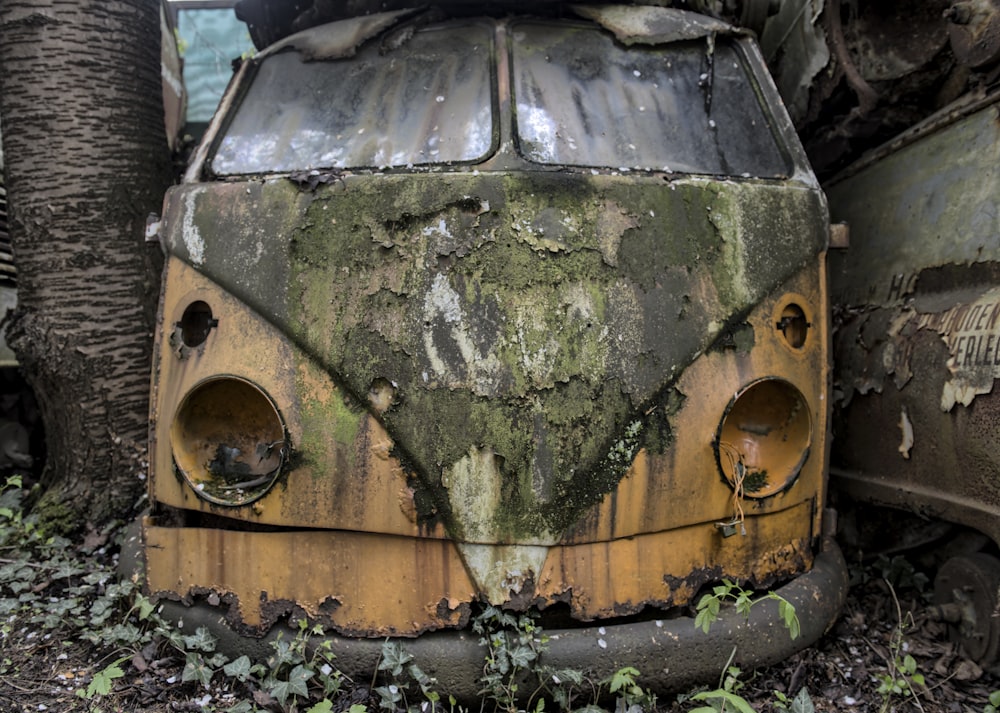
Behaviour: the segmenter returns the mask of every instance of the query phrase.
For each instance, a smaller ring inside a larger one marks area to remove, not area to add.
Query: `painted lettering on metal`
[[[949,348],[948,368],[952,375],[945,385],[942,393],[941,408],[947,412],[957,403],[968,406],[976,395],[991,392],[994,379],[1000,377],[1000,287],[982,294],[975,302],[959,304],[944,312],[919,315],[918,328],[932,329],[941,334]]]
[[[917,275],[915,272],[908,275],[901,273],[897,273],[892,276],[889,287],[886,302],[891,303],[900,299],[913,292],[916,283]]]

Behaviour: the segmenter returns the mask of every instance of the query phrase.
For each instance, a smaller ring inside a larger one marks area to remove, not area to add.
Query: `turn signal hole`
[[[198,347],[206,341],[211,330],[218,324],[218,320],[214,318],[211,308],[206,302],[200,300],[191,303],[185,310],[178,325],[180,331],[183,344],[190,348]]]
[[[773,495],[788,487],[793,483],[808,455],[811,442],[811,420],[807,403],[801,392],[789,383],[778,379],[766,379],[751,384],[736,395],[721,422],[718,437],[718,465],[729,484],[740,493],[740,497],[761,498]]]
[[[811,326],[807,319],[804,311],[798,304],[790,303],[784,307],[777,322],[776,327],[782,334],[787,344],[794,349],[801,349],[805,344]]]

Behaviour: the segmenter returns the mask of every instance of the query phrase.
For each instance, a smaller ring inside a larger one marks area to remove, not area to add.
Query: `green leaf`
[[[306,713],[332,713],[333,709],[332,701],[325,699],[306,710]],[[361,706],[362,711],[366,710]],[[352,706],[352,711],[354,707]]]
[[[638,670],[630,666],[625,666],[616,671],[611,677],[609,683],[609,691],[614,694],[623,688],[634,686],[636,678],[641,674]]]
[[[738,612],[745,618],[749,617],[751,607],[753,603],[748,593],[742,591],[736,598],[735,606]]]
[[[397,703],[403,699],[398,686],[394,685],[387,686],[379,686],[374,689],[376,693],[380,698],[379,707],[395,711]]]
[[[95,674],[88,686],[84,695],[88,700],[98,696],[104,696],[111,692],[114,680],[123,677],[124,673],[119,664],[126,660],[122,658],[110,664],[103,670]]]
[[[301,695],[307,695],[306,682],[315,675],[313,671],[303,665],[297,665],[289,675],[289,681],[295,684],[296,689],[302,691]]]
[[[227,677],[234,678],[241,682],[245,682],[250,677],[252,663],[248,656],[243,655],[224,666],[223,671]]]
[[[367,713],[367,710],[365,706],[361,704],[352,704],[349,709],[347,713]]]
[[[138,616],[140,621],[146,621],[151,615],[155,609],[155,605],[151,600],[144,596],[138,594],[137,599]]]
[[[700,629],[707,635],[712,625],[718,618],[718,604],[717,600],[713,600],[715,606],[708,606],[698,611],[695,618],[695,627]]]
[[[784,599],[779,597],[779,614],[783,620],[785,625],[789,632],[790,638],[794,640],[800,635],[800,623],[796,613],[795,607],[791,603]]]
[[[803,686],[793,700],[790,709],[791,713],[815,713],[815,707],[807,688]]]
[[[278,638],[271,642],[271,645],[274,650],[274,655],[268,658],[268,665],[273,670],[277,670],[286,664],[290,665],[297,662],[295,653],[292,649],[291,644],[282,638],[280,634]]]
[[[278,681],[268,688],[268,692],[272,697],[278,701],[280,705],[284,708],[285,703],[290,694],[288,681]]]
[[[525,669],[537,658],[536,652],[527,646],[516,646],[510,653],[510,658],[511,662],[515,667]]]
[[[743,697],[721,689],[717,689],[712,691],[707,691],[696,694],[690,698],[693,700],[706,701],[720,700],[729,705],[741,713],[757,713]]]
[[[418,665],[414,663],[410,663],[407,667],[407,672],[420,687],[425,690],[434,683],[433,679],[420,669]]]
[[[185,666],[182,672],[182,682],[197,681],[207,688],[209,685],[214,672],[206,663],[200,654],[195,652],[189,652],[186,656],[186,661]]]
[[[225,665],[229,660],[227,656],[220,652],[216,652],[214,655],[207,659],[207,664],[217,670]]]
[[[551,672],[551,675],[554,683],[561,684],[568,682],[572,684],[578,685],[582,684],[584,676],[582,671],[577,669],[559,669]]]
[[[183,635],[184,646],[188,650],[194,650],[208,652],[215,651],[216,639],[206,627],[198,627],[194,635]]]
[[[412,660],[413,656],[406,652],[398,643],[387,640],[382,644],[382,661],[379,663],[378,670],[389,671],[392,676],[397,677],[402,674],[404,666]]]
[[[287,681],[279,681],[268,691],[283,707],[289,697],[294,696],[304,698],[308,697],[308,689],[306,683],[315,673],[301,665],[297,665],[292,670]]]

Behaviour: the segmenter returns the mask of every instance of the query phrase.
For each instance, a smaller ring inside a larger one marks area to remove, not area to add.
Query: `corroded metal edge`
[[[775,591],[794,605],[801,624],[800,637],[791,640],[778,613],[778,602],[769,600],[754,606],[747,621],[732,608],[724,609],[708,634],[695,627],[692,617],[546,631],[550,641],[541,663],[557,669],[574,668],[599,681],[627,665],[640,670],[639,684],[660,695],[680,691],[718,677],[735,647],[733,662],[745,668],[773,664],[815,643],[837,620],[848,592],[848,572],[841,550],[834,540],[826,537],[812,569]],[[482,673],[485,650],[480,646],[478,636],[466,631],[440,631],[398,641],[422,669],[436,680],[434,688],[465,702],[479,700],[479,679]],[[202,602],[190,607],[178,602],[161,602],[161,614],[188,633],[205,626],[218,638],[218,650],[228,655],[266,658],[272,651],[270,642],[279,636],[294,636],[297,630],[285,625],[275,625],[263,638],[242,637],[225,623],[225,610]],[[341,672],[358,680],[369,680],[378,667],[384,640],[327,636]],[[141,566],[140,540],[137,527],[133,536],[126,538],[120,567],[125,571]],[[521,686],[522,691],[533,691],[535,686]]]

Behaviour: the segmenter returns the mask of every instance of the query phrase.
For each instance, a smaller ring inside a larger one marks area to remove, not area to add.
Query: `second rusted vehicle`
[[[548,662],[603,674],[635,664],[653,689],[677,688],[720,671],[735,644],[743,662],[772,662],[818,638],[838,613],[847,579],[840,552],[823,535],[829,395],[825,201],[753,42],[723,23],[662,7],[578,6],[538,18],[401,10],[326,24],[276,42],[240,68],[183,185],[168,194],[160,235],[168,255],[153,383],[151,513],[143,525],[148,588],[231,633],[258,637],[287,616],[304,616],[330,630],[344,666],[366,670],[385,636],[414,637],[407,645],[445,690],[475,693],[483,652],[462,631],[481,605],[539,611],[551,635]],[[749,624],[730,612],[707,637],[683,613],[700,589],[726,576],[759,588],[776,587],[798,607],[804,635],[791,642],[774,610],[756,609]]]
[[[831,253],[832,298],[841,312],[835,352],[838,415],[832,473],[837,489],[861,502],[887,506],[917,514],[939,535],[941,520],[965,528],[957,555],[942,565],[935,583],[936,613],[953,624],[954,632],[972,658],[989,667],[1000,661],[1000,621],[996,617],[1000,569],[995,547],[1000,540],[1000,398],[994,385],[1000,373],[1000,224],[997,207],[1000,148],[1000,96],[969,96],[856,164],[828,186],[833,218],[850,224],[850,248]],[[894,542],[898,533],[883,530],[877,534],[882,543]],[[910,523],[909,534],[919,536],[923,528]]]

